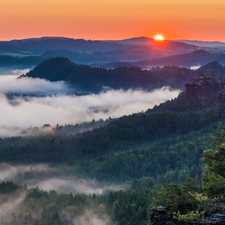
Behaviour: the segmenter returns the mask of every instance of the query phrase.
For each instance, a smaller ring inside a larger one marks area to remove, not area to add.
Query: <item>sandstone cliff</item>
[[[212,76],[208,76],[204,77],[200,77],[193,80],[185,84],[186,92],[186,96],[189,98],[198,98],[205,99],[209,98],[214,97],[216,98],[219,92],[223,90],[225,87],[225,80],[221,78],[216,78]]]

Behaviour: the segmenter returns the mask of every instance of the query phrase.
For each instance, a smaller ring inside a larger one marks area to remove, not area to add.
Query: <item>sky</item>
[[[0,40],[22,39],[25,38],[47,36],[61,36],[73,38],[80,38],[96,40],[115,40],[142,36],[153,37],[157,34],[161,34],[168,40],[187,39],[192,40],[221,41],[225,42],[225,0],[149,0],[79,0],[0,0]]]

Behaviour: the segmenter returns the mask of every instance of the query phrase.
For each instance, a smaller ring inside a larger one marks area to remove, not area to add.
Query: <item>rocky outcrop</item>
[[[161,206],[157,207],[153,207],[152,209],[152,212],[150,220],[151,221],[151,225],[174,225],[177,224],[173,222],[173,218],[172,214],[168,211],[167,210],[165,207]]]
[[[200,77],[189,82],[185,84],[186,92],[186,96],[189,98],[197,98],[206,99],[214,97],[216,98],[219,92],[223,90],[225,87],[225,80],[221,78],[216,78],[212,76],[209,76],[205,77]]]
[[[222,214],[218,213],[212,214],[208,217],[204,218],[204,221],[197,220],[193,221],[179,221],[176,219],[174,219],[172,213],[169,212],[166,208],[167,207],[158,206],[160,207],[153,207],[152,210],[150,221],[151,221],[151,225],[182,225],[180,224],[189,225],[203,225],[201,224],[210,225],[214,225],[212,224],[221,225],[225,225],[225,214]]]

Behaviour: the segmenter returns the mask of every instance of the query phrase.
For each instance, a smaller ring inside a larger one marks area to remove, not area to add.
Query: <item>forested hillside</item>
[[[48,123],[41,128],[29,128],[36,130],[36,135],[31,136],[25,133],[20,137],[15,137],[0,139],[0,159],[2,163],[2,167],[10,165],[8,178],[3,179],[5,183],[0,184],[0,190],[6,201],[10,201],[10,196],[14,198],[16,206],[13,210],[8,212],[12,216],[4,217],[4,224],[65,224],[82,223],[89,224],[90,218],[95,219],[99,223],[125,225],[138,223],[148,225],[152,217],[152,206],[165,205],[170,212],[185,213],[185,209],[192,210],[198,210],[199,200],[190,195],[187,191],[192,185],[196,193],[202,193],[203,178],[206,192],[209,197],[213,195],[211,188],[215,172],[222,176],[218,168],[222,168],[222,165],[215,165],[210,156],[215,153],[211,151],[203,152],[207,149],[215,147],[213,133],[220,133],[225,125],[219,114],[220,102],[215,92],[205,95],[193,95],[187,94],[191,89],[180,93],[178,97],[154,107],[144,112],[105,121],[94,121],[81,125],[70,125],[62,126],[58,125],[53,129]],[[53,191],[42,191],[38,186],[57,188],[61,190],[57,183],[64,183],[68,184],[74,182],[79,186],[96,190],[102,194],[77,194],[77,190],[71,194],[64,194]],[[202,81],[196,93],[205,89],[201,85],[211,85],[211,89],[218,84],[215,76],[203,77],[196,79]],[[224,133],[219,136],[220,142],[216,142],[218,147],[223,143]],[[14,163],[20,164],[18,168],[19,172],[13,172]],[[205,170],[204,163],[210,165],[206,175],[202,172]],[[69,64],[73,68],[77,66],[65,59],[65,65]],[[35,167],[38,162],[49,166]],[[27,165],[33,165],[35,168],[22,169]],[[218,177],[218,182],[223,183],[222,177]],[[202,209],[209,213],[216,210]],[[205,153],[206,159],[202,160]],[[6,182],[10,180],[16,183]],[[174,201],[173,195],[177,196]]]

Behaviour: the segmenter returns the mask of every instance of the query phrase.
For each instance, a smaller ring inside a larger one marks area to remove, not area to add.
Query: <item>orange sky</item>
[[[163,34],[166,39],[187,39],[198,40],[221,41],[225,42],[225,0],[134,0],[55,0],[0,0],[0,40],[20,39],[32,37],[51,36],[62,36],[74,38],[95,39],[121,39],[140,36],[154,37],[158,33]]]

